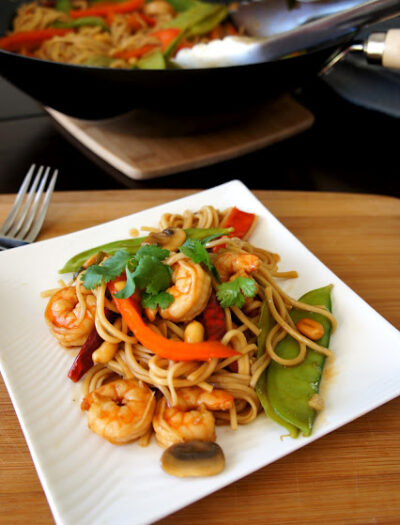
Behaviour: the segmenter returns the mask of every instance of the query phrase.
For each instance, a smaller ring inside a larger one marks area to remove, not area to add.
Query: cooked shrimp
[[[233,407],[234,399],[232,395],[222,390],[215,390],[211,393],[203,391],[200,387],[188,387],[177,390],[178,404],[173,407],[168,407],[164,397],[158,401],[157,406],[153,420],[153,426],[158,444],[168,448],[172,444],[194,440],[215,441],[215,417],[209,410],[228,410]]]
[[[91,430],[114,444],[124,444],[135,440],[147,433],[150,428],[155,407],[154,393],[143,383],[132,379],[120,379],[104,385],[86,395],[82,400],[81,409],[88,411],[88,425]]]
[[[222,281],[226,282],[233,276],[245,276],[258,269],[260,262],[258,255],[243,253],[235,253],[227,251],[218,254],[214,262],[215,265],[220,275]]]
[[[174,300],[168,308],[160,310],[160,315],[164,318],[176,322],[191,320],[202,312],[207,304],[211,293],[211,277],[202,269],[200,265],[186,259],[180,259],[173,266],[172,280],[174,285],[166,290],[174,297]]]
[[[199,387],[185,387],[178,390],[178,401],[177,406],[182,410],[189,410],[196,407],[201,407],[203,406],[209,410],[216,411],[220,410],[223,411],[228,410],[232,408],[234,399],[232,395],[224,390],[216,389],[210,392],[208,392]]]
[[[216,437],[215,434],[215,419],[212,413],[202,407],[197,410],[183,411],[176,407],[168,407],[164,397],[158,401],[156,411],[153,420],[153,426],[157,442],[164,447],[168,447],[176,443],[185,442],[193,440],[214,441]]]
[[[52,332],[62,346],[69,347],[75,347],[83,345],[94,326],[95,313],[96,307],[96,298],[91,294],[85,296],[85,306],[79,302],[74,286],[67,286],[56,292],[50,299],[45,311],[45,318]]]

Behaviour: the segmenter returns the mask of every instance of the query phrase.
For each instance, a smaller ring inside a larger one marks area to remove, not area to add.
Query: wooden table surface
[[[316,523],[333,524],[400,523],[400,397],[290,455],[158,522],[162,524],[195,524],[261,524]],[[255,195],[322,261],[374,308],[396,327],[400,328],[400,201],[394,198],[370,195],[268,191],[254,191]],[[50,524],[53,520],[13,408],[3,383],[0,387],[0,524]],[[193,190],[123,190],[119,191],[60,192],[54,195],[40,238],[48,238],[94,225],[190,194]],[[10,195],[0,195],[0,224],[5,217],[14,197]]]

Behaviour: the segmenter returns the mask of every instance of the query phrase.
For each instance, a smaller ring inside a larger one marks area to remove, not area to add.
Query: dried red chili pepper
[[[220,305],[218,301],[217,297],[214,291],[213,291],[206,307],[202,313],[199,317],[200,322],[202,323],[205,329],[205,340],[220,340],[223,336],[226,331],[226,327],[225,314],[224,309]]]
[[[92,355],[97,348],[102,344],[103,340],[98,333],[95,326],[94,327],[75,359],[68,373],[68,377],[75,382],[79,381],[81,378],[93,365]],[[105,309],[105,315],[108,321],[112,323],[116,319],[116,314],[110,310]]]

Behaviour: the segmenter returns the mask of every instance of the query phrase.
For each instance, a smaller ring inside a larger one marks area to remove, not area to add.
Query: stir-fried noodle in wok
[[[255,215],[232,208],[221,212],[211,206],[205,206],[198,212],[185,211],[182,215],[164,214],[157,229],[146,228],[149,234],[142,239],[134,239],[135,245],[112,243],[92,252],[78,270],[73,282],[51,291],[45,317],[51,331],[61,345],[67,348],[88,347],[88,338],[95,338],[87,365],[79,363],[79,354],[73,365],[83,367],[76,376],[73,368],[70,377],[75,381],[83,374],[83,410],[87,410],[90,428],[113,443],[125,443],[138,439],[140,445],[148,445],[153,433],[158,443],[165,447],[178,443],[196,440],[215,441],[215,424],[228,424],[232,429],[253,422],[262,409],[258,385],[272,365],[288,370],[301,366],[310,351],[323,360],[332,352],[320,343],[326,323],[335,327],[335,320],[327,307],[294,300],[281,289],[279,281],[297,277],[296,271],[280,272],[278,268],[279,255],[253,245],[249,239],[256,220]],[[296,354],[289,358],[277,350],[288,334],[296,341]],[[319,409],[317,389],[306,401],[313,409]],[[301,314],[298,323],[290,316],[295,310]],[[266,310],[271,329],[264,329]]]
[[[197,44],[239,34],[229,19],[228,7],[220,4],[209,4],[195,0],[133,0],[100,2],[96,0],[39,0],[19,6],[13,21],[12,30],[0,40],[0,49],[19,53],[23,55],[58,62],[91,66],[117,68],[164,69],[172,66],[170,59],[183,48],[190,48]]]

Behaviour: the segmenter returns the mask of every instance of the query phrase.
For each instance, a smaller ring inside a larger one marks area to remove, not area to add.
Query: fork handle
[[[2,248],[9,249],[29,244],[31,243],[22,240],[5,237],[0,236],[0,245]]]

